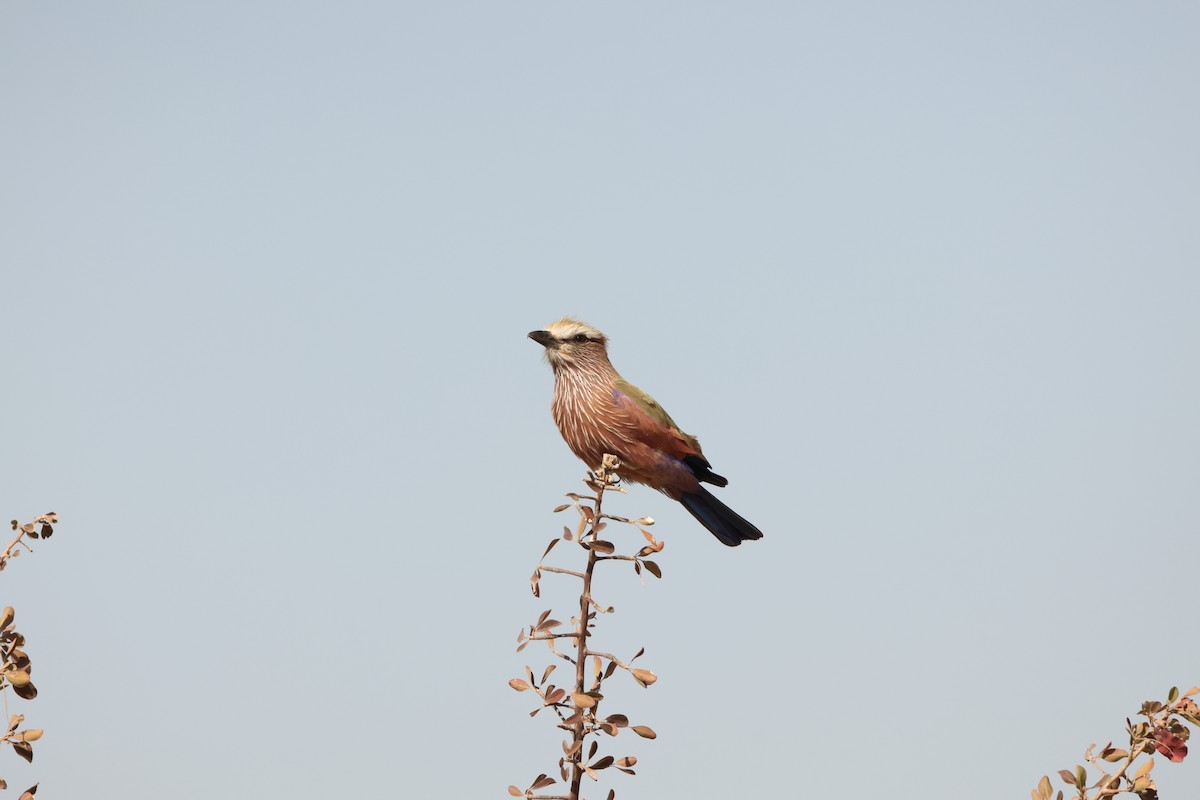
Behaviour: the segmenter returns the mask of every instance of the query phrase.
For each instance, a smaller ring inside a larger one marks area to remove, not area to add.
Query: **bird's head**
[[[545,352],[550,364],[556,368],[574,366],[602,359],[607,361],[606,348],[607,338],[601,331],[576,319],[565,317],[548,325],[545,329],[532,331],[527,336],[545,347]]]

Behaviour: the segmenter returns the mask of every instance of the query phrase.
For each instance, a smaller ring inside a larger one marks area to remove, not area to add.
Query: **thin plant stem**
[[[594,569],[598,560],[597,551],[593,548],[588,548],[588,559],[583,578],[583,585],[580,597],[580,611],[577,627],[577,655],[575,661],[576,672],[575,681],[575,693],[582,694],[585,690],[585,681],[588,650],[587,643],[589,633],[588,622],[592,603],[591,586]],[[570,800],[579,800],[581,781],[584,773],[583,766],[584,755],[583,748],[586,731],[584,709],[577,709],[573,730],[572,774],[569,795]],[[591,535],[593,543],[597,537],[594,526],[601,518],[601,506],[604,490],[607,483],[607,475],[602,471],[597,476],[593,523]]]

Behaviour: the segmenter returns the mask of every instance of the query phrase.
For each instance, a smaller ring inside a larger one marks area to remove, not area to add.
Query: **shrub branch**
[[[561,537],[550,541],[531,577],[531,590],[539,598],[542,573],[561,574],[581,580],[577,617],[572,617],[570,632],[554,632],[563,623],[551,617],[552,609],[548,609],[518,635],[518,652],[534,641],[544,642],[553,656],[568,662],[575,668],[570,690],[547,683],[556,665],[548,666],[538,681],[527,665],[524,678],[512,678],[508,684],[517,691],[533,691],[542,703],[529,714],[535,716],[546,707],[553,711],[556,725],[570,736],[562,742],[563,756],[558,760],[559,778],[540,773],[524,791],[510,784],[508,794],[533,800],[581,800],[581,786],[584,775],[598,781],[600,772],[611,767],[633,776],[636,757],[598,756],[600,733],[614,738],[625,727],[644,738],[653,739],[657,734],[647,726],[631,726],[625,714],[600,715],[604,682],[620,669],[627,671],[640,686],[648,687],[658,679],[652,671],[631,666],[644,652],[644,648],[627,661],[591,647],[595,617],[615,611],[598,603],[593,596],[593,580],[596,566],[604,561],[631,562],[640,576],[643,569],[660,578],[661,569],[646,557],[661,552],[664,546],[647,531],[641,531],[647,543],[633,555],[615,555],[616,545],[599,537],[610,521],[637,527],[653,525],[652,518],[630,519],[602,512],[602,504],[606,491],[624,492],[618,475],[619,460],[606,454],[601,469],[588,473],[585,483],[595,494],[567,493],[572,502],[561,505],[554,512],[575,508],[581,517],[574,531],[565,526]],[[583,570],[547,565],[544,560],[560,541],[574,542],[587,554]],[[561,782],[566,785],[567,794],[540,794],[536,792]],[[557,642],[568,639],[571,650],[558,650]],[[609,790],[608,800],[615,798],[615,790]]]

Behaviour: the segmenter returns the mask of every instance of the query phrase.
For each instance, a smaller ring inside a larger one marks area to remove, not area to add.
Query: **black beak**
[[[528,337],[538,343],[545,347],[549,347],[556,342],[555,337],[549,332],[545,330],[536,330],[529,333]]]

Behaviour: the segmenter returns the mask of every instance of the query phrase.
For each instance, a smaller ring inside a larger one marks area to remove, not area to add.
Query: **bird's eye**
[[[580,333],[572,337],[574,342],[581,343],[588,341],[588,335]]]

